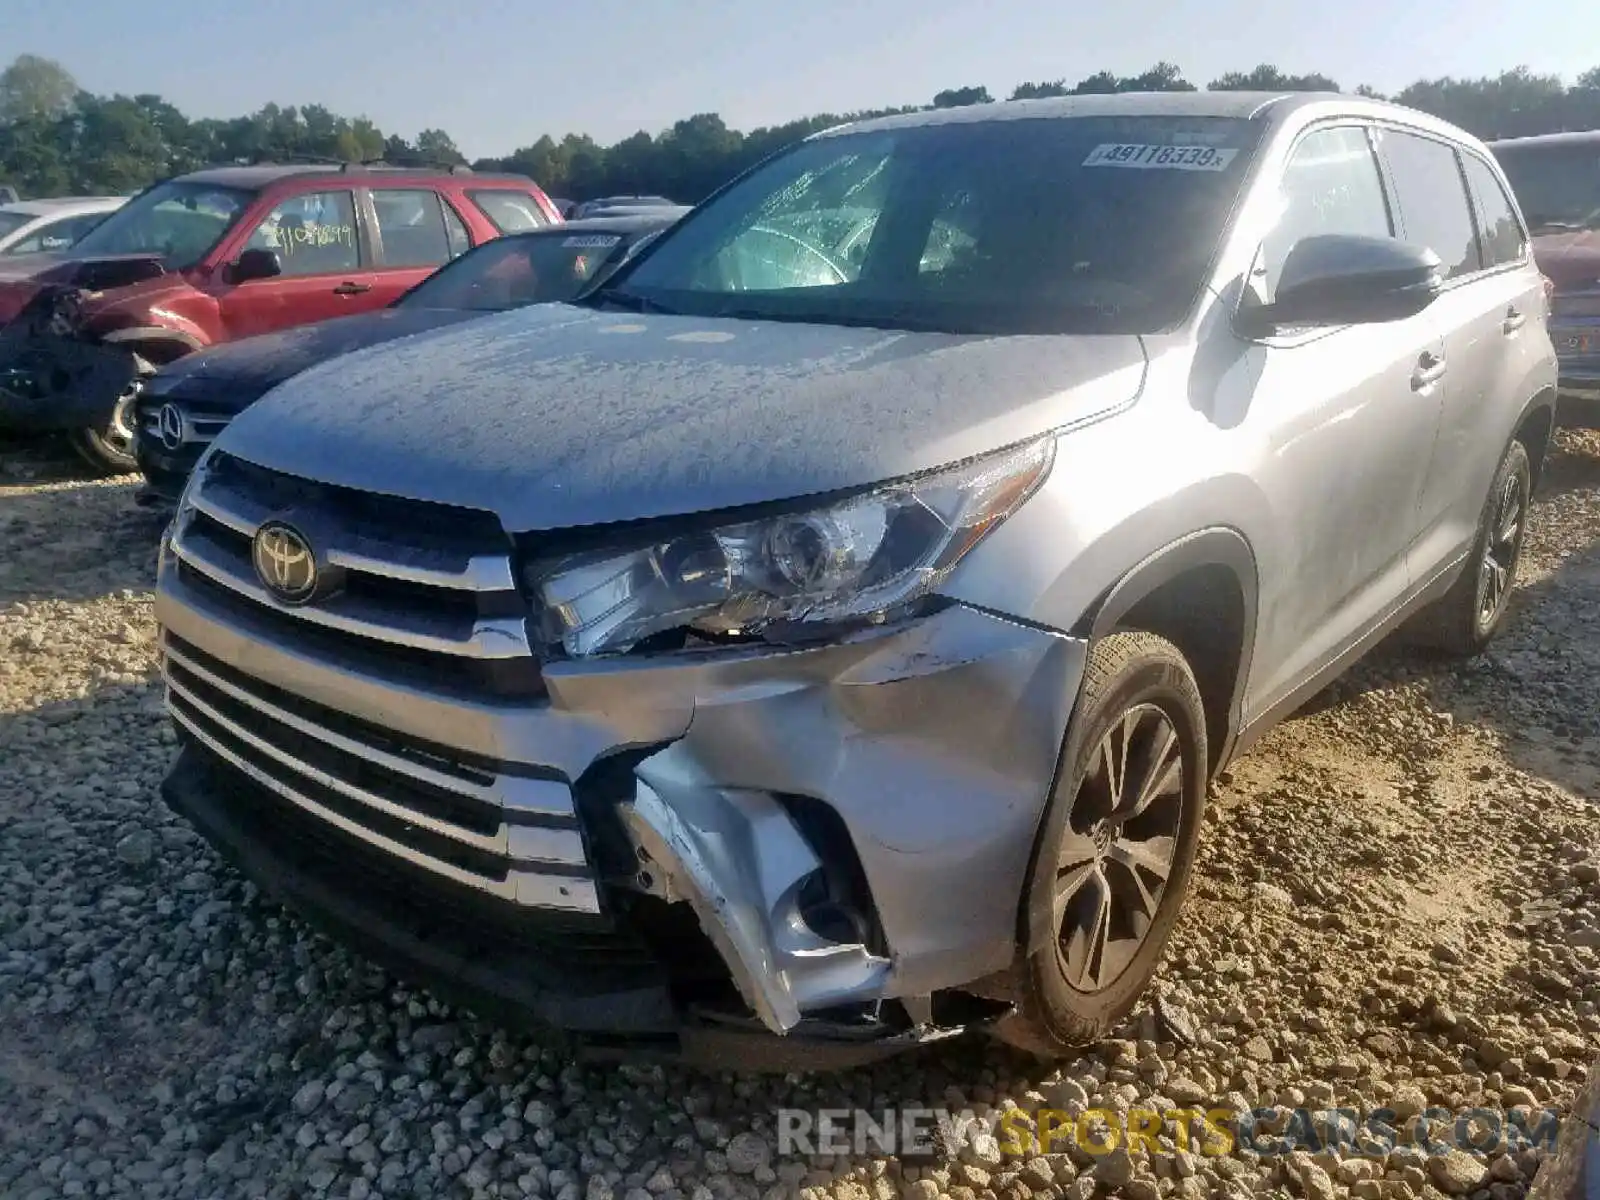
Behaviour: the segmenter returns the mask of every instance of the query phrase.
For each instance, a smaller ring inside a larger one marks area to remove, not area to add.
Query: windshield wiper
[[[934,319],[919,313],[885,310],[866,313],[789,312],[742,308],[717,309],[712,315],[716,318],[781,323],[803,323],[855,328],[874,328],[889,331],[947,333],[956,334],[973,332],[966,322]]]
[[[628,311],[666,315],[679,315],[675,309],[635,293],[616,288],[602,287],[582,299],[591,304],[610,304]]]

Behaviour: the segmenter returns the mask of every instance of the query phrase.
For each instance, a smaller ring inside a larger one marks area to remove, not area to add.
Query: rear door
[[[241,248],[272,251],[282,264],[281,276],[233,284],[223,281],[218,303],[230,338],[245,337],[368,310],[377,305],[370,262],[371,250],[358,221],[354,190],[339,189],[299,193],[282,200],[264,215]]]
[[[1472,152],[1415,130],[1389,128],[1382,132],[1380,150],[1397,199],[1403,239],[1435,250],[1445,265],[1448,277],[1445,292],[1430,310],[1443,331],[1445,371],[1439,435],[1428,458],[1421,500],[1421,527],[1412,562],[1420,583],[1465,552],[1475,535],[1481,509],[1523,398],[1516,393],[1537,363],[1543,332],[1542,282],[1531,261],[1527,236],[1497,172]]]
[[[388,304],[470,247],[470,238],[463,222],[441,195],[431,188],[413,185],[404,187],[374,187],[363,191],[364,206],[368,209],[376,260],[373,282],[376,306]]]

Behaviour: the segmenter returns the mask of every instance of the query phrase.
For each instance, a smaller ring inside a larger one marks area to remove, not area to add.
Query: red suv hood
[[[66,286],[113,294],[107,299],[121,299],[119,295],[167,274],[162,259],[156,255],[127,255],[75,258],[60,254],[32,254],[7,259],[0,267],[0,326],[12,320],[43,286]]]
[[[1533,252],[1540,271],[1554,283],[1558,292],[1600,286],[1600,231],[1585,230],[1540,235],[1533,238]]]
[[[37,279],[65,261],[65,256],[59,253],[37,253],[0,258],[0,283],[10,283]]]

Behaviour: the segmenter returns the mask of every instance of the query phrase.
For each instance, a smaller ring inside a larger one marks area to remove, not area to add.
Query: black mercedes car
[[[385,309],[240,340],[179,359],[150,377],[135,407],[134,454],[145,479],[136,499],[143,505],[175,503],[201,451],[231,420],[280,382],[336,356],[511,308],[573,299],[599,285],[646,240],[677,221],[689,209],[675,206],[618,216],[573,221],[488,241],[444,266]]]

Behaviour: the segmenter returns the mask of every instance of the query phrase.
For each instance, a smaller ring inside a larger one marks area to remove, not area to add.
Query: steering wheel
[[[752,232],[759,232],[791,243],[815,258],[834,276],[833,284],[841,284],[849,282],[849,273],[829,256],[812,245],[789,233],[763,225],[752,227]]]

